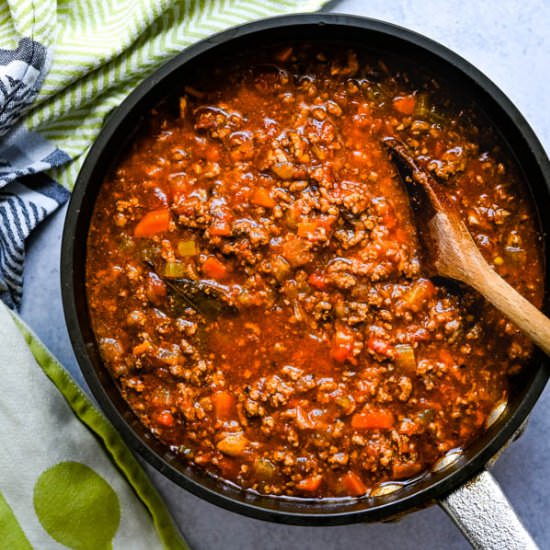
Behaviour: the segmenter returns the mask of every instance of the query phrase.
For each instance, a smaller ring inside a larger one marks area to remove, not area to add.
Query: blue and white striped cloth
[[[0,190],[0,299],[10,307],[17,308],[21,301],[22,293],[24,252],[25,240],[36,226],[68,199],[69,192],[44,174],[37,174],[15,180]]]
[[[69,192],[50,178],[45,172],[69,161],[70,157],[37,134],[28,131],[18,122],[31,105],[47,72],[49,57],[47,48],[25,37],[15,50],[0,50],[0,135],[4,136],[0,140],[0,299],[13,309],[19,306],[22,294],[25,240],[35,227],[62,204],[68,200]]]

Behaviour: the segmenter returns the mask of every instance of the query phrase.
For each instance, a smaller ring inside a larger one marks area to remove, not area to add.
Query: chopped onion
[[[183,257],[194,256],[198,254],[199,252],[198,246],[194,240],[182,240],[177,242],[177,250],[179,255]]]
[[[163,276],[167,278],[181,278],[185,276],[185,265],[181,262],[173,262],[171,261],[166,263],[163,272]]]
[[[260,480],[267,481],[271,480],[274,476],[276,472],[276,467],[271,461],[266,458],[260,457],[255,460],[253,468],[256,475]]]
[[[217,445],[218,450],[227,455],[235,457],[243,455],[249,443],[248,439],[240,432],[226,435]]]

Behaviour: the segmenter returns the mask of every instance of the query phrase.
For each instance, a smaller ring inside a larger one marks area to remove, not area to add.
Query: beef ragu
[[[407,196],[382,140],[392,135],[406,142],[420,164],[432,172],[462,216],[484,256],[515,287],[538,306],[542,296],[542,267],[534,219],[514,163],[497,137],[481,127],[474,113],[453,102],[453,91],[429,78],[414,80],[373,55],[309,45],[272,48],[213,68],[198,82],[182,82],[181,90],[151,111],[149,120],[103,183],[93,215],[87,249],[87,290],[91,319],[102,358],[132,409],[153,434],[189,463],[250,490],[268,494],[310,497],[363,496],[386,481],[415,479],[451,450],[467,446],[486,428],[490,412],[506,399],[514,377],[531,353],[531,346],[515,327],[470,289],[428,276],[423,267]]]

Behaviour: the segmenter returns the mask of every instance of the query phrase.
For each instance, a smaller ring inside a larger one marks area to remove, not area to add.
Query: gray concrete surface
[[[456,51],[488,75],[515,103],[526,117],[545,146],[550,152],[550,82],[548,75],[550,64],[550,1],[497,0],[481,2],[474,0],[453,1],[421,0],[349,0],[330,2],[326,10],[358,14],[392,22],[423,33]],[[409,515],[397,523],[314,528],[276,525],[242,517],[201,501],[151,470],[154,482],[165,497],[185,536],[196,550],[241,550],[374,549],[385,550],[442,549],[455,550],[469,548],[458,530],[440,509],[435,507]],[[550,502],[550,392],[547,388],[536,406],[525,435],[503,454],[493,471],[519,515],[541,548],[550,548],[550,522],[547,518]],[[83,381],[70,346],[61,306],[59,278],[59,249],[65,209],[45,222],[28,243],[22,316],[82,385]]]

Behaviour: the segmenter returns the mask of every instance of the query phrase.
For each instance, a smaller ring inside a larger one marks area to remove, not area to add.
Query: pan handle
[[[482,472],[439,502],[441,506],[463,533],[474,549],[489,550],[537,550],[538,547],[515,513],[511,505],[494,478],[486,469]]]

